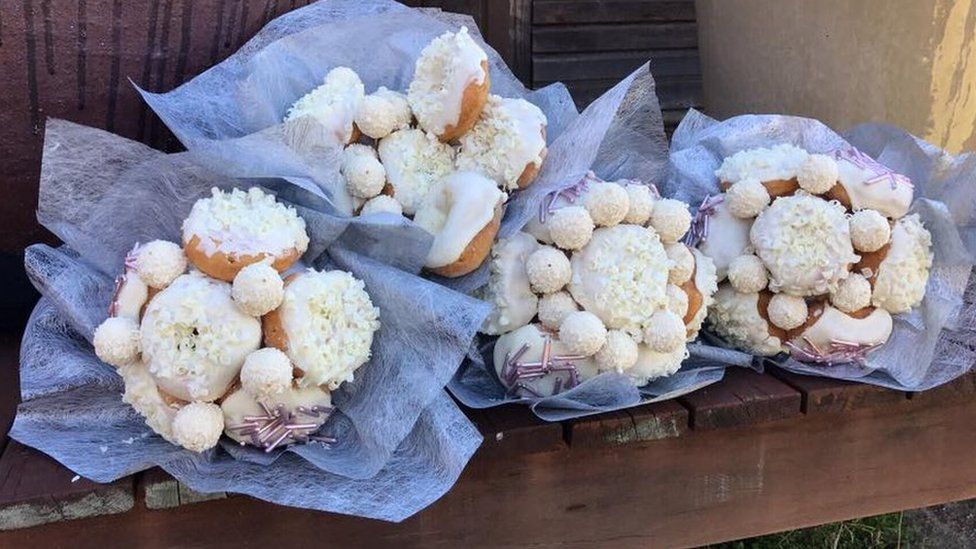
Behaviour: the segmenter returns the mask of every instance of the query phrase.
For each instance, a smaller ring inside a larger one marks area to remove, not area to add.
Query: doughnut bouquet
[[[720,124],[694,112],[676,135],[674,191],[687,195],[715,189],[702,199],[686,242],[713,260],[720,284],[706,321],[708,329],[732,346],[758,356],[789,358],[776,361],[799,372],[866,380],[897,388],[922,389],[946,381],[968,369],[968,354],[954,344],[966,327],[953,325],[960,314],[968,315],[963,296],[972,264],[956,226],[966,224],[973,213],[958,209],[953,217],[939,199],[965,200],[972,192],[918,158],[933,158],[950,166],[952,157],[904,134],[897,136],[866,127],[854,137],[867,136],[862,150],[813,120],[770,116],[737,117]],[[864,151],[869,148],[881,152],[878,159]],[[903,173],[884,162],[902,166]],[[959,172],[960,179],[973,175]]]

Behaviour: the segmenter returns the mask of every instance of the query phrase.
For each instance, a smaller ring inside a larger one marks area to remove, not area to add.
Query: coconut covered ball
[[[562,249],[569,250],[578,250],[587,244],[592,236],[594,228],[594,222],[587,210],[580,206],[570,206],[555,211],[548,221],[549,233],[555,245]]]
[[[668,310],[659,310],[652,314],[644,329],[644,343],[654,351],[662,353],[666,353],[674,351],[684,343],[686,336],[686,328],[681,317]]]
[[[839,310],[845,313],[851,313],[861,309],[870,305],[872,296],[872,289],[870,283],[862,274],[853,273],[840,282],[835,290],[830,295],[830,303]]]
[[[628,200],[629,206],[627,214],[624,219],[624,222],[632,224],[645,225],[649,220],[653,212],[656,197],[655,193],[651,187],[646,185],[636,183],[626,184],[625,189],[628,195]]]
[[[361,156],[367,156],[373,158],[378,158],[378,154],[375,148],[359,143],[353,143],[344,148],[340,162],[340,167],[351,161],[354,158]]]
[[[614,371],[621,373],[635,365],[638,358],[638,347],[636,342],[625,332],[618,330],[610,330],[607,334],[605,343],[594,357],[600,371]]]
[[[750,254],[746,254],[733,259],[728,268],[728,279],[735,290],[741,293],[757,293],[766,287],[768,283],[768,278],[765,267],[761,260],[757,256]]]
[[[579,306],[568,292],[564,291],[560,291],[542,296],[538,303],[538,317],[543,326],[551,330],[558,330],[566,316],[579,310]]]
[[[381,86],[377,91],[372,94],[365,96],[355,116],[355,123],[362,133],[373,139],[381,139],[394,131],[408,126],[412,116],[406,96]]]
[[[757,217],[770,202],[770,196],[764,185],[758,179],[744,179],[735,183],[726,191],[725,202],[729,210],[734,216],[745,219]]]
[[[293,374],[293,366],[286,354],[277,348],[267,347],[250,353],[245,360],[240,373],[240,379],[243,389],[256,398],[267,397],[280,394],[292,386]]]
[[[559,329],[559,340],[565,345],[570,353],[585,356],[591,356],[598,352],[606,341],[607,331],[601,320],[595,315],[587,311],[578,311],[566,315]]]
[[[667,309],[682,318],[687,314],[689,306],[688,294],[679,287],[673,284],[669,284],[666,289],[667,303]]]
[[[132,319],[124,317],[110,317],[100,324],[95,331],[93,340],[96,356],[104,362],[113,366],[120,367],[131,363],[138,359],[141,350],[139,325]]]
[[[224,429],[223,413],[220,407],[214,403],[194,402],[185,406],[178,411],[173,419],[172,432],[174,441],[181,446],[195,452],[201,452],[215,447]]]
[[[550,246],[544,246],[529,255],[526,260],[525,268],[532,290],[537,293],[548,294],[559,291],[570,281],[572,274],[570,262],[564,252]]]
[[[396,199],[387,195],[379,195],[365,202],[360,211],[360,215],[374,214],[384,212],[396,215],[402,215],[403,211],[402,206]]]
[[[855,212],[849,219],[850,232],[851,240],[855,250],[862,252],[875,252],[889,242],[891,235],[891,228],[886,218],[876,210],[865,209]]]
[[[674,263],[669,271],[668,283],[680,286],[690,280],[694,272],[695,266],[695,260],[693,254],[687,246],[681,243],[674,243],[666,246],[665,248],[668,258]]]
[[[376,157],[364,154],[356,154],[343,161],[342,172],[345,178],[347,190],[352,196],[363,199],[368,199],[380,194],[386,183],[386,172],[384,167]]]
[[[819,154],[810,154],[797,170],[796,178],[800,188],[812,194],[823,194],[830,190],[837,182],[839,178],[839,172],[837,162],[830,156]]]
[[[583,202],[593,221],[598,226],[613,226],[622,222],[629,212],[629,196],[627,191],[617,183],[603,182],[592,183],[585,195]]]
[[[259,262],[247,266],[240,270],[233,280],[232,289],[232,297],[237,306],[248,315],[256,317],[262,316],[276,308],[281,304],[284,293],[284,286],[282,278],[274,268],[266,262]]]
[[[690,227],[691,221],[691,216],[685,203],[672,199],[662,199],[655,202],[650,220],[650,224],[660,237],[662,243],[667,244],[678,242],[686,234]]]
[[[767,309],[767,314],[771,323],[780,328],[786,330],[791,330],[800,327],[806,321],[808,314],[808,308],[804,298],[793,296],[786,294],[774,294],[770,300]]]
[[[187,270],[187,259],[182,249],[176,243],[160,240],[154,240],[139,248],[136,260],[136,270],[141,280],[149,286],[156,289],[163,289]]]

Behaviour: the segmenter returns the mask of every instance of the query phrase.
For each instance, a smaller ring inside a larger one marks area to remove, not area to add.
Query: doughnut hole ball
[[[163,289],[185,272],[187,267],[187,259],[181,247],[172,242],[161,240],[154,240],[140,247],[136,259],[136,270],[141,280],[149,286],[156,289]]]
[[[259,262],[247,266],[240,270],[233,280],[231,295],[234,301],[241,310],[251,316],[260,317],[275,309],[281,304],[284,294],[284,286],[282,278],[274,268],[266,262]]]
[[[756,293],[765,288],[768,284],[768,276],[764,265],[759,257],[751,254],[745,254],[737,257],[730,262],[728,270],[728,278],[731,284],[736,291],[742,293]]]
[[[605,343],[594,357],[599,371],[615,371],[620,373],[634,366],[638,359],[638,347],[636,342],[625,332],[618,330],[610,330],[607,334]]]
[[[736,217],[746,219],[758,216],[770,203],[770,196],[764,185],[758,179],[744,179],[735,183],[726,191],[725,198],[726,205],[730,213]]]
[[[139,326],[133,319],[122,317],[109,317],[99,325],[95,331],[93,340],[96,356],[104,362],[113,366],[120,367],[131,363],[138,359],[141,351],[140,334]]]
[[[358,198],[367,199],[377,196],[381,193],[386,183],[386,172],[384,167],[377,158],[364,154],[359,154],[352,156],[342,164],[342,172],[345,179],[348,192],[353,196]]]
[[[538,303],[538,317],[543,326],[551,330],[558,330],[566,316],[579,310],[578,305],[568,292],[563,291],[553,293],[542,296]]]
[[[667,353],[672,352],[685,342],[686,334],[686,328],[681,317],[668,310],[659,310],[652,314],[644,328],[644,341],[654,352]]]
[[[869,281],[863,276],[857,273],[853,273],[845,279],[839,282],[838,286],[830,295],[830,303],[839,310],[845,313],[852,313],[870,305],[872,294],[872,289]]]
[[[397,129],[399,123],[397,110],[397,106],[383,95],[371,94],[365,96],[355,116],[355,123],[362,133],[373,139],[381,139]]]
[[[630,224],[644,225],[648,222],[652,215],[656,198],[654,191],[648,185],[630,183],[625,187],[629,200],[629,206],[627,214],[623,221]]]
[[[212,403],[194,402],[188,404],[179,410],[174,417],[172,425],[172,433],[174,441],[181,446],[195,452],[201,452],[215,447],[224,429],[223,413],[220,407]]]
[[[584,206],[589,213],[595,225],[609,227],[621,223],[627,215],[630,208],[628,192],[621,186],[615,183],[607,182],[598,182],[591,185],[584,196],[583,201]]]
[[[268,397],[282,393],[292,386],[293,372],[293,367],[291,362],[285,354],[277,348],[269,347],[252,352],[246,357],[240,373],[240,379],[242,388],[255,398]]]
[[[535,293],[550,294],[559,291],[569,283],[572,274],[570,262],[565,253],[551,246],[543,246],[528,256],[525,265],[526,272],[532,289]]]
[[[666,246],[665,248],[668,258],[674,263],[669,271],[668,283],[680,286],[690,280],[693,274],[695,267],[695,260],[693,255],[689,248],[682,243],[674,243]]]
[[[395,198],[385,195],[378,195],[368,200],[362,207],[360,211],[360,215],[366,215],[384,212],[402,216],[403,212],[402,206]]]
[[[594,228],[594,222],[587,210],[580,206],[570,206],[554,211],[547,223],[552,240],[559,248],[567,250],[578,250],[585,246],[592,236]]]
[[[784,330],[791,330],[800,327],[806,321],[808,314],[808,306],[803,298],[786,294],[774,294],[770,300],[767,309],[769,320],[772,324]]]
[[[662,199],[655,202],[650,220],[650,224],[664,244],[671,244],[679,241],[689,230],[691,223],[691,215],[686,205],[678,200],[670,199]]]
[[[679,287],[673,284],[669,284],[666,289],[667,305],[667,309],[683,319],[688,312],[689,304],[688,294]]]
[[[796,176],[800,188],[812,194],[818,195],[826,193],[837,183],[839,176],[837,162],[830,156],[819,154],[812,154],[799,166]]]
[[[595,315],[587,311],[578,311],[567,314],[559,328],[559,339],[566,347],[569,352],[575,355],[591,356],[597,353],[605,343],[607,335],[607,331],[601,320]]]
[[[851,240],[855,250],[862,252],[873,252],[880,249],[889,242],[891,235],[891,228],[887,219],[876,210],[865,209],[855,212],[849,219],[849,225]]]

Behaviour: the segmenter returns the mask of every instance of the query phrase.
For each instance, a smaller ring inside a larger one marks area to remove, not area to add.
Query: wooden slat
[[[681,109],[696,108],[702,106],[702,83],[699,77],[682,77],[669,77],[656,81],[656,92],[662,109]],[[584,80],[567,82],[566,85],[574,99],[578,108],[582,109],[620,81],[613,79],[600,79],[598,80]],[[542,87],[552,82],[539,82],[536,87]]]
[[[571,54],[533,54],[533,81],[563,81],[623,78],[645,63],[650,61],[652,74],[658,79],[669,76],[700,76],[700,65],[697,50],[667,50]]]
[[[691,21],[695,19],[694,0],[535,0],[533,22],[538,25],[561,24],[634,22]]]
[[[483,410],[466,409],[466,413],[476,425],[484,438],[479,454],[483,453],[493,459],[566,449],[562,426],[558,423],[545,422],[537,417],[525,405],[514,404]]]
[[[184,505],[226,498],[227,494],[223,492],[211,493],[196,492],[178,481],[159,467],[140,473],[137,483],[146,508],[154,510],[175,508]]]
[[[681,398],[680,402],[691,410],[691,424],[693,429],[698,430],[747,426],[791,417],[801,414],[801,396],[798,391],[769,375],[761,374],[742,368],[728,368],[723,380]]]
[[[840,413],[867,407],[882,406],[905,406],[908,402],[906,393],[872,385],[845,381],[821,377],[799,375],[772,366],[767,372],[797,390],[802,394],[802,411],[807,414]]]
[[[914,393],[910,396],[913,405],[926,404],[932,402],[938,403],[941,402],[947,403],[952,402],[971,402],[976,401],[976,371],[972,371],[946,384],[925,391]]]
[[[132,477],[128,477],[110,484],[97,484],[86,479],[76,478],[74,474],[46,455],[11,440],[0,458],[0,530],[11,530],[48,523],[109,514],[121,513],[132,509],[134,502],[134,489]]]
[[[665,401],[578,419],[567,422],[568,438],[571,449],[594,448],[632,444],[678,437],[687,432],[689,425],[689,414],[687,409],[673,401]]]
[[[2,454],[8,441],[7,434],[12,425],[16,412],[17,405],[20,401],[19,368],[19,350],[21,337],[19,333],[0,335],[0,454]]]
[[[533,48],[534,53],[598,52],[621,50],[646,50],[692,48],[697,47],[697,25],[692,22],[661,24],[585,25],[549,27],[537,27],[532,30]]]

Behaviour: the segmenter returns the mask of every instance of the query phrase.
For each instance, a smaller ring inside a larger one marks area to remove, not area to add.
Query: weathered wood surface
[[[744,368],[728,368],[722,382],[704,388],[680,398],[679,401],[690,410],[692,427],[697,430],[704,430],[735,427],[746,427],[759,423],[784,419],[801,415],[801,396],[799,392],[769,375],[763,375]]]
[[[800,392],[802,396],[802,409],[805,414],[841,413],[865,407],[882,406],[899,406],[904,408],[909,404],[906,393],[877,386],[812,376],[805,376],[788,372],[774,367],[770,369],[769,373]]]
[[[695,21],[694,0],[535,0],[533,18],[533,23],[539,25],[595,23],[619,23]]]

